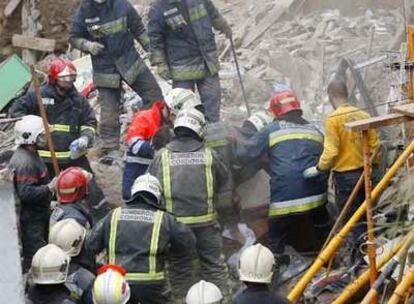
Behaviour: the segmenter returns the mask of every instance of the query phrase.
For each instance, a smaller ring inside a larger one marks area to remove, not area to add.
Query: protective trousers
[[[124,200],[126,200],[130,199],[132,186],[136,178],[142,175],[147,171],[148,165],[135,163],[127,162],[126,161],[123,174],[122,187],[122,196]]]
[[[220,112],[221,92],[220,81],[218,73],[210,75],[205,78],[197,80],[173,81],[173,88],[181,88],[195,90],[196,86],[200,96],[200,97],[205,109],[205,114],[207,121],[211,122],[215,122],[219,121],[220,117]]]
[[[135,303],[162,304],[169,303],[171,297],[170,292],[167,288],[166,284],[163,282],[161,283],[148,283],[136,284],[130,283],[131,297],[128,303]]]
[[[119,150],[120,142],[120,122],[119,120],[120,110],[121,88],[112,88],[98,87],[99,95],[99,100],[101,108],[100,114],[99,127],[100,137],[102,141],[102,148],[105,153],[113,150]],[[149,108],[153,102],[163,100],[162,92],[151,71],[146,67],[144,71],[138,76],[134,83],[130,86],[143,100],[144,104],[144,108]]]
[[[23,272],[26,272],[30,269],[33,256],[37,251],[40,248],[48,244],[48,235],[50,212],[49,208],[38,208],[34,209],[33,206],[21,206],[20,221],[21,236],[23,260]]]
[[[218,224],[201,227],[190,227],[196,238],[196,253],[185,257],[172,254],[170,259],[171,269],[171,282],[172,290],[176,303],[183,303],[181,301],[185,296],[189,288],[195,283],[201,279],[211,282],[219,287],[224,297],[230,299],[230,292],[228,284],[229,279],[227,266],[222,252],[223,246],[220,228]],[[198,271],[195,271],[194,266],[198,265]],[[198,262],[194,263],[195,257],[198,257]],[[195,277],[190,275],[195,273]]]
[[[88,183],[88,188],[87,207],[92,217],[94,223],[95,223],[104,217],[111,209],[111,208],[104,195],[102,190],[96,182],[95,178],[91,178],[93,179]],[[81,168],[89,172],[93,173],[88,160],[84,155],[78,159],[72,160],[68,163],[58,164],[61,171],[73,166]],[[51,163],[47,162],[46,165],[50,174],[52,179],[55,176],[53,166]]]

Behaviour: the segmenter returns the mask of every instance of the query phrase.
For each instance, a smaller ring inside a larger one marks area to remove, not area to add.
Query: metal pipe
[[[373,214],[373,201],[371,197],[372,185],[371,177],[372,173],[372,169],[370,159],[369,135],[368,130],[362,131],[363,147],[364,174],[365,193],[366,213],[367,222],[368,246],[368,251],[367,253],[369,262],[370,276],[370,281],[371,287],[373,287],[377,278],[376,258],[375,241],[374,225]],[[378,298],[373,296],[371,303],[376,304],[378,303]]]
[[[388,304],[398,304],[403,300],[405,295],[408,290],[412,285],[414,282],[414,265],[412,265],[409,272],[406,274],[401,282],[396,288],[393,294],[390,299],[389,298]]]
[[[341,230],[331,241],[323,251],[318,256],[312,265],[289,293],[288,298],[293,304],[299,299],[309,283],[313,278],[336,251],[347,235],[366,212],[366,203],[364,202],[357,210]],[[374,189],[372,193],[372,200],[375,200],[379,195],[388,185],[399,169],[404,165],[406,160],[410,157],[414,150],[414,140],[400,156]]]
[[[55,172],[55,176],[58,176],[60,172],[52,139],[48,121],[47,118],[45,109],[43,104],[40,87],[39,81],[36,75],[35,69],[32,65],[31,67],[32,81],[34,86],[37,104],[38,106],[40,115],[42,119],[45,131],[45,134],[49,150],[51,154],[51,156],[53,167]]]
[[[348,303],[351,298],[369,282],[370,275],[370,271],[368,269],[355,280],[348,285],[338,297],[331,304],[344,304]],[[412,231],[396,244],[394,246],[388,253],[381,256],[378,260],[377,269],[380,269],[392,258],[410,241],[414,238],[414,231]]]

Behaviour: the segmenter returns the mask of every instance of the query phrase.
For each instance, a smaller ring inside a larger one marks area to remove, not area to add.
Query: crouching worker
[[[106,250],[110,264],[117,264],[123,267],[127,272],[126,277],[131,289],[131,303],[141,302],[150,304],[167,303],[169,299],[165,277],[165,256],[168,249],[176,255],[184,257],[194,251],[195,241],[191,232],[185,225],[178,222],[174,216],[161,209],[161,186],[157,178],[149,174],[145,174],[136,179],[132,188],[132,195],[126,206],[115,209],[95,226],[92,230],[90,237],[87,241],[86,247],[96,254]]]
[[[272,281],[275,266],[275,259],[272,252],[267,248],[260,244],[256,244],[245,249],[240,256],[239,271],[240,281],[244,282],[245,288],[242,292],[235,295],[232,302],[234,304],[249,304],[253,303],[270,304],[286,304],[290,303],[287,298],[279,295],[272,291],[269,287],[269,285]]]
[[[126,272],[123,268],[117,265],[107,264],[98,269],[98,275],[95,281],[93,286],[92,293],[93,304],[125,304],[129,301],[131,294],[129,285],[125,278]]]
[[[9,166],[14,171],[14,185],[17,196],[21,203],[20,221],[23,262],[23,272],[27,272],[30,267],[33,255],[37,252],[38,249],[46,245],[47,241],[50,212],[50,204],[54,188],[55,180],[49,181],[48,169],[38,154],[38,145],[44,141],[44,129],[41,117],[31,115],[27,115],[15,124],[14,130],[15,134],[15,142],[18,146],[10,161]]]
[[[81,295],[78,292],[78,288],[72,284],[68,284],[67,282],[70,263],[70,259],[69,255],[56,245],[52,244],[48,244],[37,251],[32,260],[31,272],[33,281],[33,285],[29,287],[27,295],[27,303],[34,304],[41,304],[48,303],[55,304],[62,303],[69,304],[82,303]]]

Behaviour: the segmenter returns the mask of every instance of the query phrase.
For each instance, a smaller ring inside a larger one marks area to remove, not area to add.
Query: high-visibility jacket
[[[174,216],[161,210],[159,210],[138,200],[143,198],[138,197],[134,202],[130,203],[125,207],[114,209],[103,219],[94,226],[89,237],[86,242],[86,248],[93,251],[96,254],[106,249],[109,263],[120,265],[127,271],[126,278],[130,284],[137,284],[144,282],[164,281],[165,277],[165,255],[170,246],[172,251],[180,255],[185,255],[194,250],[195,239],[192,233],[186,226],[178,222]]]
[[[84,0],[74,13],[72,27],[69,40],[72,46],[81,50],[85,50],[82,45],[85,40],[97,42],[104,46],[104,50],[96,56],[92,55],[93,75],[94,82],[97,87],[119,88],[121,83],[121,79],[131,85],[133,84],[139,75],[147,69],[143,60],[138,53],[134,46],[134,39],[140,42],[144,49],[148,48],[149,41],[146,30],[138,13],[128,0],[106,0],[104,4],[99,4],[92,0]]]
[[[355,170],[363,167],[363,150],[362,133],[360,132],[350,131],[345,129],[345,123],[370,118],[369,114],[349,104],[343,104],[328,116],[325,123],[325,133],[324,150],[317,167],[321,170],[328,170],[332,168],[333,171],[342,172]],[[377,148],[379,144],[377,133],[375,129],[370,129],[368,132],[369,145],[371,149]]]
[[[52,139],[59,164],[70,163],[70,143],[81,136],[87,136],[90,144],[92,144],[97,123],[93,109],[85,98],[73,87],[66,97],[62,97],[56,93],[56,89],[51,85],[46,85],[41,88],[42,101],[45,107],[47,119],[52,131]],[[29,91],[26,95],[17,100],[11,107],[10,111],[11,117],[19,117],[31,114],[41,116],[38,108],[34,91]],[[38,151],[38,152],[45,162],[52,163],[50,151],[46,148]]]
[[[312,179],[305,179],[303,176],[303,171],[308,168],[316,165],[323,150],[323,135],[319,129],[311,124],[298,124],[285,121],[275,121],[256,134],[245,144],[238,146],[236,153],[239,161],[245,163],[258,158],[264,154],[268,155],[269,161],[271,197],[271,201],[269,211],[269,216],[283,216],[291,214],[305,212],[321,206],[326,203],[326,191],[327,187],[326,178],[324,174]]]
[[[219,64],[216,45],[214,35],[212,28],[221,30],[225,22],[211,0],[188,0],[184,1],[176,0],[157,0],[152,3],[149,15],[148,32],[150,39],[151,60],[153,64],[158,64],[163,62],[168,63],[172,79],[177,81],[201,79],[216,74],[219,70]]]
[[[226,209],[230,208],[231,196],[232,182],[229,176],[229,169],[225,166],[216,153],[209,148],[205,147],[203,142],[190,137],[177,137],[157,153],[148,169],[149,172],[157,177],[162,183],[166,210],[176,216],[180,222],[190,225],[207,225],[215,222],[217,216],[216,209]]]

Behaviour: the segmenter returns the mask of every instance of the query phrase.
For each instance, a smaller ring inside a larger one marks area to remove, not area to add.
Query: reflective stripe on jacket
[[[270,162],[271,190],[271,202],[269,210],[269,216],[281,216],[309,211],[326,203],[326,191],[327,187],[326,176],[322,174],[318,177],[306,180],[303,176],[303,171],[308,168],[316,165],[323,150],[323,135],[313,124],[297,124],[284,121],[274,122],[252,137],[250,141],[243,145],[240,145],[237,149],[237,157],[243,163],[247,163],[252,160],[258,158],[262,155],[267,154]]]
[[[89,237],[86,241],[86,248],[97,254],[106,249],[109,263],[122,266],[127,272],[126,277],[130,284],[137,284],[140,282],[154,282],[165,280],[165,256],[168,250],[181,256],[188,254],[194,250],[195,240],[190,230],[184,225],[178,222],[173,215],[164,212],[148,205],[139,196],[132,202],[128,203],[127,207],[118,208],[112,211],[103,219],[94,226]]]
[[[88,137],[89,143],[93,142],[97,123],[94,112],[87,100],[74,88],[70,91],[66,97],[62,97],[57,94],[55,88],[51,85],[46,85],[41,88],[42,101],[45,107],[47,117],[52,133],[52,138],[54,146],[59,163],[66,163],[70,161],[70,154],[69,147],[71,142],[82,136]],[[34,91],[29,91],[26,95],[14,102],[10,110],[11,117],[19,117],[30,114],[40,116]],[[37,153],[47,162],[51,162],[51,154],[49,150],[45,149],[39,149]]]
[[[152,5],[149,14],[148,32],[151,42],[150,47],[153,65],[162,62],[168,63],[171,74],[173,80],[188,80],[201,79],[207,76],[216,74],[219,70],[219,65],[214,34],[212,30],[215,20],[222,18],[218,11],[210,0],[186,0],[186,5],[183,4],[184,1],[174,0],[156,0]],[[184,7],[188,6],[188,11]]]
[[[205,148],[203,142],[190,138],[176,138],[156,155],[153,162],[149,167],[148,171],[154,175],[162,182],[166,209],[167,211],[176,215],[178,220],[189,225],[197,225],[211,223],[216,219],[216,208],[228,208],[230,203],[232,184],[228,168],[222,163],[217,155],[210,148]]]

